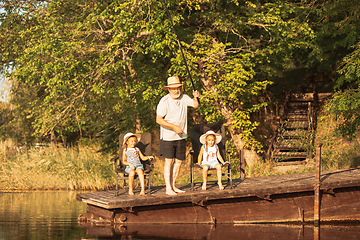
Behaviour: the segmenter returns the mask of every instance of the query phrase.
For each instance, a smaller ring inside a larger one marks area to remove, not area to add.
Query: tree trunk
[[[233,112],[229,109],[226,108],[226,106],[220,106],[222,115],[225,117],[225,125],[229,131],[234,142],[234,144],[239,155],[240,151],[244,151],[244,156],[246,164],[251,167],[255,164],[260,162],[260,157],[255,150],[249,149],[244,148],[244,141],[241,139],[239,131],[233,128],[232,120],[232,116]]]
[[[234,142],[234,144],[239,155],[241,151],[244,151],[244,155],[245,161],[248,166],[252,166],[255,164],[260,162],[260,157],[254,149],[248,149],[244,148],[245,142],[241,139],[240,134],[240,130],[233,127],[233,119],[232,121],[233,112],[232,107],[236,106],[228,106],[219,100],[217,101],[213,101],[212,104],[218,108],[221,112],[225,119],[225,125],[229,131]],[[215,82],[209,78],[205,77],[201,77],[201,81],[206,91],[211,92],[217,92],[217,89],[215,87]],[[202,62],[198,60],[200,71],[202,70]]]
[[[135,121],[135,133],[140,133],[141,131],[141,117],[138,115],[137,114]]]

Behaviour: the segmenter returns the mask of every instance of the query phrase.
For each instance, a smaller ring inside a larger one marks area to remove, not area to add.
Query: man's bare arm
[[[157,123],[163,127],[172,129],[178,134],[184,133],[183,132],[183,130],[178,126],[174,124],[170,123],[165,120],[164,119],[162,116],[158,115],[156,117],[156,123]]]
[[[198,100],[198,99],[200,95],[200,93],[196,90],[197,91],[193,91],[193,97],[194,95],[193,103],[191,105],[192,107],[197,108],[200,106]]]

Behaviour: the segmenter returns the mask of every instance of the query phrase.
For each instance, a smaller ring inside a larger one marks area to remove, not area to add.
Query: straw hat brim
[[[167,79],[167,86],[162,87],[163,90],[168,90],[170,88],[176,88],[181,86],[184,85],[180,80],[178,76],[172,76]]]
[[[185,85],[182,83],[175,83],[177,84],[172,84],[162,87],[163,90],[168,90],[170,88],[174,88],[179,87]]]
[[[138,134],[128,133],[126,134],[125,134],[123,143],[127,143],[126,142],[129,138],[134,136],[138,138],[137,139],[138,143],[141,139],[141,135]]]
[[[205,140],[208,135],[215,135],[216,139],[216,144],[220,143],[222,139],[222,136],[220,134],[216,133],[215,132],[210,130],[211,131],[208,131],[204,134],[200,136],[200,143],[205,144]]]

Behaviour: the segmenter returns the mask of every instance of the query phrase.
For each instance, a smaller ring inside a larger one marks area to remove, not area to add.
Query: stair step
[[[291,116],[288,116],[287,119],[288,122],[307,122],[308,124],[308,116],[293,116],[295,117]]]
[[[290,121],[292,122],[287,122],[283,124],[284,128],[289,129],[308,129],[309,127],[309,123],[306,121]]]
[[[306,115],[310,112],[309,111],[308,107],[303,107],[305,108],[290,108],[286,110],[286,114],[305,114],[303,115],[307,114]]]
[[[307,158],[308,154],[307,152],[274,152],[271,157],[273,158],[271,159],[279,159],[283,160],[288,159],[303,159]]]
[[[291,100],[304,101],[313,101],[314,97],[314,94],[312,93],[292,93],[291,96]]]
[[[285,150],[298,149],[302,149],[307,148],[307,143],[303,141],[301,140],[303,139],[290,139],[293,140],[298,140],[296,141],[290,141],[286,140],[281,142],[278,142],[274,144],[274,148],[279,149]]]
[[[300,113],[305,114],[309,113],[308,112],[308,109],[307,107],[305,108],[288,108],[287,110],[287,114],[291,113],[298,114],[302,114]]]
[[[275,162],[274,165],[277,166],[285,166],[300,165],[304,165],[308,162],[304,159],[300,160],[298,158],[297,160],[293,160],[285,161]]]
[[[291,112],[287,113],[287,118],[294,117],[306,117],[307,119],[308,115],[308,111],[302,111],[304,112],[297,111],[299,112]]]
[[[294,106],[299,107],[308,107],[309,103],[309,101],[290,101],[289,104],[289,106],[296,107]]]
[[[290,130],[288,131],[284,131],[279,133],[276,141],[278,142],[292,140],[298,140],[300,139],[307,142],[311,140],[311,132],[305,130],[301,132],[300,130]]]

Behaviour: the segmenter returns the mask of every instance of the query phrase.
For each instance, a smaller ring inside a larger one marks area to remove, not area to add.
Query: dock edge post
[[[316,162],[315,183],[314,190],[314,224],[315,226],[319,226],[320,222],[320,184],[321,160],[321,146],[317,146],[319,147],[316,147],[316,154],[315,158]]]

